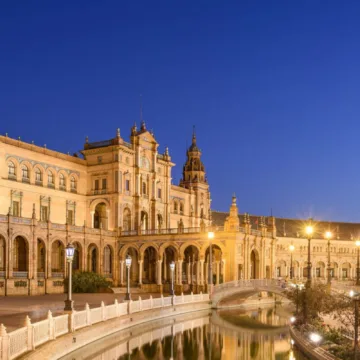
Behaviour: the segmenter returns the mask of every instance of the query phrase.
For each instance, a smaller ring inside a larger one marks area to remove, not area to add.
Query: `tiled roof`
[[[326,231],[331,231],[333,235],[333,239],[351,240],[360,239],[360,223],[333,222],[327,221],[317,221],[313,219],[314,233],[313,238],[323,238]],[[308,224],[308,219],[275,218],[275,220],[277,231],[277,236],[282,237],[305,237],[304,232],[304,227]],[[216,226],[223,226],[226,218],[230,213],[216,211],[212,211],[212,224]],[[250,222],[252,229],[256,229],[260,223],[260,216],[250,215]],[[244,214],[239,215],[240,226],[243,226]],[[270,217],[265,217],[265,223],[269,224]]]

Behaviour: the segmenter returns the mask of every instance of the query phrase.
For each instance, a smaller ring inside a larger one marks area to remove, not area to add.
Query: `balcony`
[[[28,278],[28,272],[26,271],[13,271],[13,277],[16,278]]]
[[[52,271],[52,278],[64,278],[64,273],[62,272],[56,272]]]
[[[47,187],[53,189],[55,189],[55,185],[52,183],[48,183]]]
[[[1,270],[3,271],[0,271],[0,278],[5,278],[5,271]]]
[[[41,180],[35,180],[35,185],[39,186],[43,186],[43,181]]]
[[[23,183],[27,183],[30,184],[30,179],[25,177],[23,177],[22,180]]]
[[[64,185],[59,185],[59,190],[64,191],[66,191],[66,186]]]
[[[16,174],[8,174],[8,179],[13,181],[17,181],[17,179]]]
[[[39,272],[38,270],[37,275],[37,277],[41,279],[44,279],[45,277],[45,272]]]
[[[75,188],[71,188],[70,192],[71,190],[71,192],[76,194],[77,193],[77,189]]]

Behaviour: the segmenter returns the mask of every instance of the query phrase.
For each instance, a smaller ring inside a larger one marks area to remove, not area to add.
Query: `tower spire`
[[[142,98],[142,94],[140,94],[140,120],[141,126],[140,124],[140,129],[144,131],[145,129],[146,131],[146,127],[145,122],[143,118],[143,109]]]
[[[196,144],[196,138],[195,125],[193,125],[193,129],[192,142],[194,144]]]

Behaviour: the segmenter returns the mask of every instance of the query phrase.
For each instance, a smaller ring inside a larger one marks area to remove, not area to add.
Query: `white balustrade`
[[[33,324],[34,338],[34,346],[37,346],[42,344],[50,340],[50,331],[49,320],[47,319]]]
[[[47,319],[32,324],[29,318],[26,319],[26,326],[11,332],[7,334],[5,326],[0,325],[0,360],[11,360],[28,351],[33,350],[38,346],[67,333],[110,319],[127,315],[136,312],[144,311],[152,309],[187,303],[203,301],[209,301],[209,294],[201,294],[194,295],[183,295],[171,297],[150,298],[145,300],[141,299],[134,301],[118,303],[116,299],[114,303],[107,306],[102,302],[100,307],[91,309],[87,303],[83,311],[74,311],[70,314],[61,315],[53,318],[49,310]],[[130,350],[144,343],[144,341],[149,342],[147,338],[133,338],[130,344]],[[171,326],[167,329],[159,329],[160,334],[159,337],[163,337],[171,333]]]
[[[54,336],[56,337],[60,336],[69,332],[69,326],[68,321],[69,323],[69,318],[67,314],[65,315],[58,316],[54,318]]]

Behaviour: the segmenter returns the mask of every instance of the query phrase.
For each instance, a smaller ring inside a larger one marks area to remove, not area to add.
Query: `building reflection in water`
[[[168,360],[205,359],[218,360],[222,359],[261,360],[301,360],[306,359],[291,348],[289,333],[286,327],[287,317],[279,315],[274,309],[261,309],[247,312],[237,311],[213,312],[212,317],[204,316],[196,319],[195,314],[188,320],[174,323],[151,331],[134,336],[130,336],[129,340],[108,347],[101,351],[88,356],[83,355],[80,359],[95,360]]]

